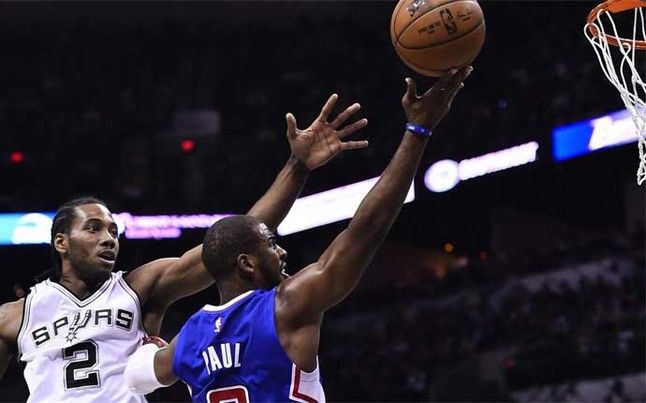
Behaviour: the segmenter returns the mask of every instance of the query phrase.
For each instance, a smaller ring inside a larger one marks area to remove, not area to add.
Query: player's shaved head
[[[237,259],[240,254],[247,253],[252,253],[256,251],[261,240],[258,228],[260,221],[253,217],[244,215],[235,215],[219,220],[208,229],[203,241],[202,260],[207,270],[213,277],[216,281],[230,274],[232,270],[237,264]]]

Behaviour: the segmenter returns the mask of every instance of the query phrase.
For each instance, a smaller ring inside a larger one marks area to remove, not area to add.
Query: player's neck
[[[83,299],[92,294],[101,284],[96,284],[92,285],[88,284],[84,281],[79,278],[72,273],[63,271],[58,279],[58,283],[65,287],[69,291],[75,295],[78,299]]]
[[[220,296],[220,305],[225,304],[231,300],[244,293],[253,289],[253,286],[245,284],[237,284],[233,282],[224,282],[219,284],[218,283],[218,288]]]

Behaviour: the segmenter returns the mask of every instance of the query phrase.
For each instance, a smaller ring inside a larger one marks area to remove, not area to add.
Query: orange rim
[[[597,37],[601,34],[594,23],[600,11],[606,11],[613,14],[643,7],[646,7],[646,0],[609,0],[596,6],[587,16],[588,29],[593,36]],[[608,43],[614,46],[620,46],[620,42],[622,44],[634,45],[636,49],[642,50],[646,50],[646,40],[638,40],[634,41],[628,39],[620,38],[610,35],[604,35]]]

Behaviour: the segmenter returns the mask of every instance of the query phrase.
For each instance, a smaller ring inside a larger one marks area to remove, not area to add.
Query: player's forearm
[[[337,237],[319,260],[320,276],[318,281],[324,285],[318,299],[314,297],[309,299],[316,301],[311,311],[320,312],[330,308],[345,298],[357,284],[368,264],[390,229],[402,206],[415,174],[428,139],[406,132],[398,149],[378,181],[363,200],[347,229]]]
[[[302,190],[310,171],[301,164],[292,156],[288,161],[266,193],[257,201],[247,214],[256,217],[267,225],[272,231],[275,230],[285,217],[296,199]]]
[[[377,183],[365,197],[348,227],[348,232],[354,237],[361,239],[360,243],[370,245],[381,242],[390,229],[402,206],[418,167],[429,138],[413,134],[407,131],[398,149]]]
[[[173,361],[174,347],[160,350],[155,354],[154,361],[154,370],[155,376],[159,382],[167,386],[174,384],[179,378],[173,373],[172,365]]]

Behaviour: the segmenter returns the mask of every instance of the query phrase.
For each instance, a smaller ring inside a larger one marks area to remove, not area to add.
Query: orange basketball
[[[420,73],[429,76],[439,76],[449,69],[468,65],[474,60],[480,51],[484,42],[485,34],[485,24],[482,11],[476,0],[400,0],[392,13],[390,32],[393,45],[397,53],[407,66]]]

